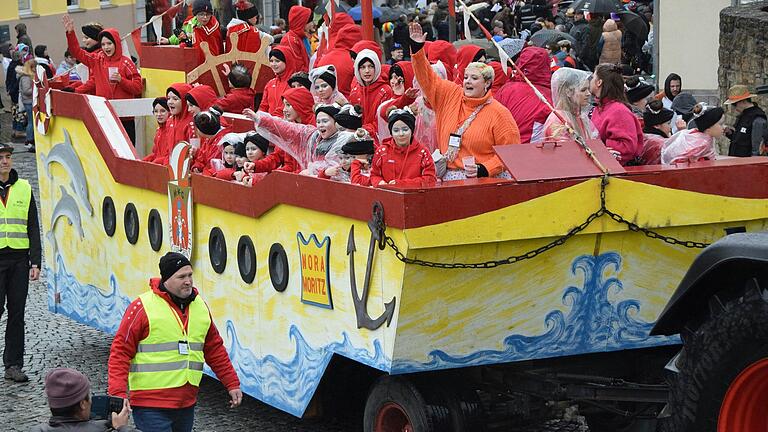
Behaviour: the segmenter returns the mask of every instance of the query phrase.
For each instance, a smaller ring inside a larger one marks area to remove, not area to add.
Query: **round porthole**
[[[227,257],[226,243],[224,235],[222,231],[219,227],[214,227],[211,231],[209,237],[209,243],[208,241],[210,262],[215,272],[220,274],[223,273],[226,267]]]
[[[124,213],[124,225],[126,237],[130,244],[136,244],[138,239],[139,233],[139,220],[138,213],[134,204],[130,203],[126,205]]]
[[[243,281],[250,284],[254,280],[256,272],[256,258],[255,249],[252,240],[247,236],[241,236],[238,243],[237,252],[238,268]]]
[[[282,245],[278,243],[274,243],[271,247],[269,253],[269,271],[271,282],[275,290],[282,293],[287,287],[288,282],[289,270],[287,257],[284,249]]]
[[[108,236],[112,237],[116,230],[116,212],[115,208],[114,203],[111,197],[108,196],[104,198],[102,205],[102,219],[105,232]]]
[[[159,213],[157,209],[152,209],[149,214],[148,221],[148,235],[151,247],[155,252],[159,251],[162,245],[163,239],[163,230],[161,218]]]

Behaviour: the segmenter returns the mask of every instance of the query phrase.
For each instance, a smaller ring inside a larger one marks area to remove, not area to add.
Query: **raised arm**
[[[82,63],[91,68],[94,63],[96,58],[95,55],[86,51],[81,49],[75,33],[74,23],[71,17],[67,13],[62,17],[62,21],[66,34],[68,49],[72,56]]]
[[[309,164],[307,148],[310,136],[317,128],[313,126],[295,123],[276,117],[264,112],[255,112],[247,108],[243,113],[254,120],[255,128],[259,134],[260,134],[272,144],[282,149],[288,154],[298,161],[303,169]]]
[[[424,44],[426,38],[419,23],[414,22],[409,25],[411,38],[412,64],[415,76],[423,93],[426,98],[435,109],[435,112],[439,112],[446,99],[450,98],[450,94],[460,86],[452,82],[443,79],[434,72],[426,56],[426,52],[423,48]],[[446,65],[446,68],[454,66],[452,65]]]

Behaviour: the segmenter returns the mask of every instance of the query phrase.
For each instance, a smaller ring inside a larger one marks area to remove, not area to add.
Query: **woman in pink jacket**
[[[590,91],[598,103],[592,115],[592,122],[597,130],[600,138],[606,146],[622,165],[635,163],[643,148],[643,132],[639,121],[629,108],[624,89],[624,84],[620,66],[609,64],[600,64],[595,69],[590,82]]]

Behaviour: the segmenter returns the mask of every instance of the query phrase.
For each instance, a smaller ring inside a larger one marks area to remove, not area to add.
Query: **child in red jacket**
[[[202,173],[205,168],[209,165],[211,159],[215,158],[221,154],[221,150],[219,143],[225,135],[231,132],[228,128],[221,127],[220,118],[221,113],[214,108],[200,113],[194,116],[194,123],[197,135],[201,137],[201,143],[199,148],[192,147],[192,158],[191,171],[197,173]]]
[[[167,121],[169,117],[169,109],[166,97],[157,97],[153,102],[153,113],[158,125],[157,130],[155,134],[153,147],[151,153],[143,158],[144,161],[163,165],[167,163],[170,151],[169,146],[169,133],[170,129],[167,126]]]
[[[427,149],[413,139],[416,121],[415,117],[408,108],[391,110],[388,119],[388,126],[391,137],[385,139],[376,151],[371,164],[370,181],[374,187],[386,184],[428,187],[436,184],[435,166],[432,157]]]
[[[245,108],[253,109],[255,100],[255,91],[251,88],[252,78],[246,67],[242,65],[235,63],[228,74],[228,79],[230,87],[230,91],[224,96],[216,100],[215,104],[226,112],[240,114]]]
[[[231,132],[222,137],[220,141],[221,153],[219,158],[211,159],[209,163],[203,171],[204,175],[231,181],[233,174],[237,171],[236,154],[236,145],[242,142],[243,134]]]
[[[374,141],[366,129],[360,128],[341,149],[344,154],[351,155],[355,157],[351,164],[350,171],[350,177],[351,183],[366,186],[371,186],[371,174],[370,169],[372,156],[375,150],[374,145]]]

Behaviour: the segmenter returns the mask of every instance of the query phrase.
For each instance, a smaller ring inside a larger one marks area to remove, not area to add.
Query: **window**
[[[80,0],[67,0],[67,6],[69,10],[78,9],[79,9],[79,6]]]
[[[112,0],[100,0],[100,6],[104,7],[105,6],[111,6],[112,4]]]
[[[18,5],[19,13],[22,14],[27,13],[31,13],[31,0],[18,0]]]

